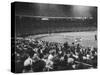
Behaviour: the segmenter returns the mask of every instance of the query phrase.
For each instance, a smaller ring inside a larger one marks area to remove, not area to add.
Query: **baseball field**
[[[28,37],[31,38],[45,41],[54,42],[63,43],[68,42],[70,44],[73,42],[77,42],[81,43],[82,46],[89,47],[94,46],[92,47],[97,47],[97,40],[95,40],[95,34],[97,37],[97,31],[86,31],[82,32],[70,32],[56,33],[42,34],[37,35]]]

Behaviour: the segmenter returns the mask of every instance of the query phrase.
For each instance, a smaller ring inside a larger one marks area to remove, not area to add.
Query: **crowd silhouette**
[[[15,72],[17,73],[38,72],[54,71],[67,70],[71,70],[84,69],[88,69],[97,68],[97,48],[93,47],[85,47],[78,43],[72,42],[71,46],[70,44],[69,46],[68,42],[62,43],[53,42],[38,40],[27,38],[28,39],[23,38],[19,39],[17,38],[15,41],[16,46],[15,48],[15,52],[11,54],[16,58],[12,61],[15,63]]]

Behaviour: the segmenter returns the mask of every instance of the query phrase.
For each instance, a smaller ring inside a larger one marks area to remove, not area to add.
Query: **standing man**
[[[97,35],[95,33],[95,42],[97,39]]]

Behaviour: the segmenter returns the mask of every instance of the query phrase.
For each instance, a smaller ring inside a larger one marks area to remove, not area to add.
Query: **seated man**
[[[26,72],[31,70],[32,62],[32,58],[31,60],[30,55],[24,62],[24,68],[23,72]]]

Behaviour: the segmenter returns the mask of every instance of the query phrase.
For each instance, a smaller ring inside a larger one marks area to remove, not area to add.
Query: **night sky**
[[[19,2],[15,2],[15,11],[16,15],[20,15],[18,16],[22,15],[31,16],[40,16],[55,17],[90,17],[97,18],[97,7],[92,7],[94,6],[90,7],[92,6],[81,6],[73,5],[75,6],[71,5],[64,5],[50,4],[37,3],[33,3]]]

